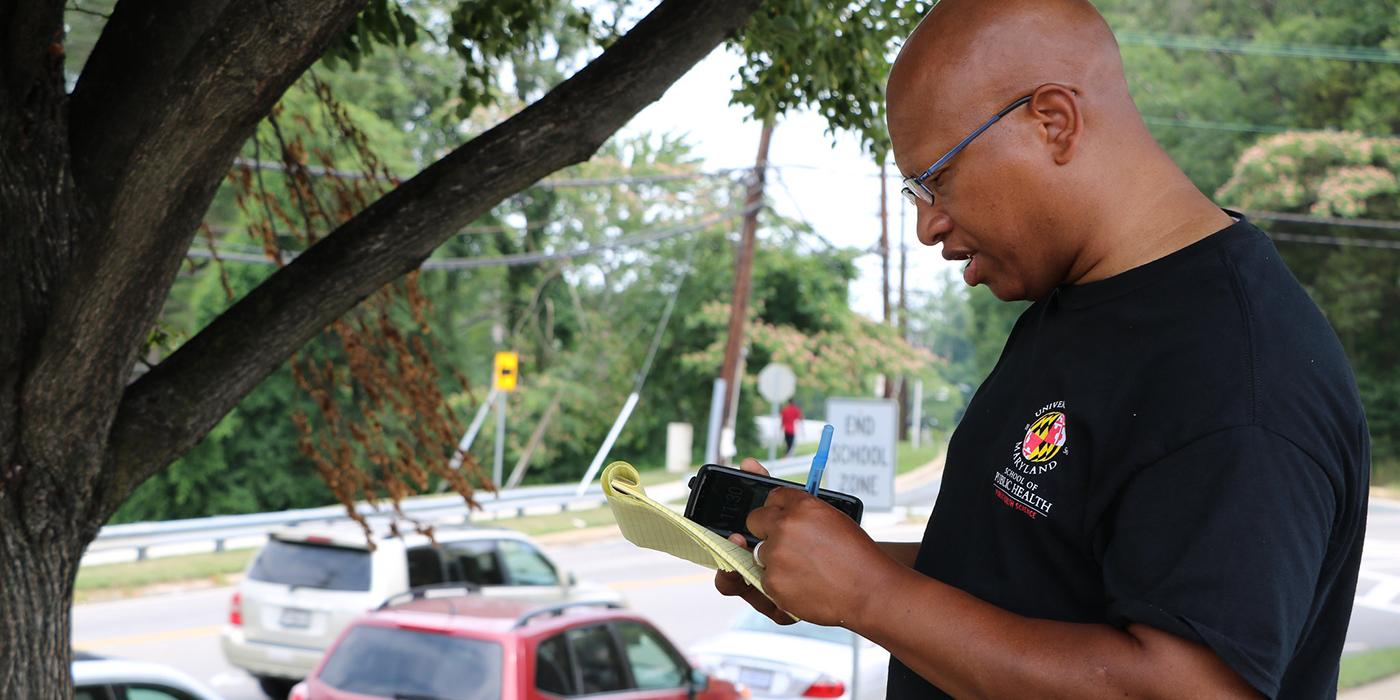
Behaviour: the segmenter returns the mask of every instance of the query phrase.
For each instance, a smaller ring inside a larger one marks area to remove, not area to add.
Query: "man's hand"
[[[794,620],[761,592],[746,582],[739,573],[722,571],[716,571],[715,587],[724,596],[739,596],[756,610],[781,625],[793,624]],[[748,458],[741,463],[740,468],[744,471],[767,476],[768,472],[756,459]],[[729,540],[747,549],[747,543],[743,536],[736,533],[729,536]],[[766,547],[764,553],[769,551]]]
[[[722,594],[740,596],[757,610],[780,624],[791,624],[787,613],[818,624],[844,625],[867,599],[860,585],[876,572],[898,566],[855,522],[826,503],[798,488],[778,488],[771,491],[764,506],[750,513],[747,523],[749,530],[762,541],[763,584],[772,601],[744,581],[738,574],[721,572],[716,576],[716,587]],[[756,460],[746,459],[740,466],[745,471],[767,475],[766,471]],[[732,534],[731,541],[743,545],[743,537]]]
[[[871,600],[866,585],[901,568],[850,518],[827,503],[799,488],[778,488],[771,491],[764,505],[749,514],[746,527],[763,543],[761,555],[764,566],[763,585],[770,597],[783,609],[804,620],[819,624],[848,626]]]

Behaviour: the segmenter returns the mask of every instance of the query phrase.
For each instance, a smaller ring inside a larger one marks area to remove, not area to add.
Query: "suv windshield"
[[[248,574],[249,579],[292,586],[345,591],[368,591],[370,587],[371,561],[369,552],[364,550],[299,542],[292,542],[270,539],[255,561]]]
[[[322,682],[341,691],[384,697],[408,697],[439,698],[443,700],[498,700],[501,696],[502,647],[496,643],[435,633],[369,625],[353,627],[328,658],[319,676]]]

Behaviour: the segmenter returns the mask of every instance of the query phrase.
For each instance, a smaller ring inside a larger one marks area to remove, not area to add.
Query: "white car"
[[[821,626],[806,622],[780,626],[757,612],[748,611],[736,620],[727,631],[690,646],[691,655],[701,667],[715,676],[749,689],[754,700],[812,697],[852,700],[854,663],[858,663],[860,670],[854,691],[858,700],[882,700],[886,694],[889,652],[843,628]]]
[[[228,623],[223,627],[220,644],[229,663],[254,675],[267,696],[283,700],[295,683],[308,675],[337,636],[355,617],[410,589],[435,586],[462,587],[483,595],[549,603],[583,600],[605,600],[623,604],[622,596],[605,586],[582,583],[552,562],[527,536],[511,530],[468,528],[435,530],[433,543],[427,536],[415,533],[376,538],[373,550],[358,527],[321,530],[293,527],[274,533],[252,562],[233,595]]]
[[[106,658],[83,652],[75,652],[72,670],[76,700],[221,700],[216,693],[189,676],[170,667],[154,663]]]

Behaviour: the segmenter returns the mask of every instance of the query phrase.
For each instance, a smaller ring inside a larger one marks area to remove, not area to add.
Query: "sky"
[[[879,169],[870,156],[862,152],[857,136],[840,132],[832,139],[821,116],[803,111],[778,120],[770,144],[769,162],[778,169],[769,175],[766,195],[779,215],[808,221],[817,233],[835,245],[873,251],[857,260],[859,276],[850,287],[851,308],[875,320],[882,316],[880,256],[872,254],[879,241]],[[630,135],[642,132],[684,134],[707,169],[753,167],[762,125],[746,118],[746,109],[728,105],[742,59],[720,47],[685,75],[657,102],[645,109],[622,132]],[[913,236],[913,212],[900,195],[896,172],[891,163],[887,190],[891,255],[891,304],[897,304],[899,242],[905,240],[909,255],[906,283],[909,289],[933,290],[944,284],[957,265],[943,260],[936,248],[923,247]],[[905,220],[902,230],[900,219],[903,204]]]

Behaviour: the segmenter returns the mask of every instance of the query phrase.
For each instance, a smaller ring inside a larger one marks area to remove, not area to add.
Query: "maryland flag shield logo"
[[[1028,430],[1022,442],[1021,453],[1023,458],[1032,463],[1043,463],[1055,457],[1066,443],[1066,415],[1059,411],[1050,411],[1037,418]]]

